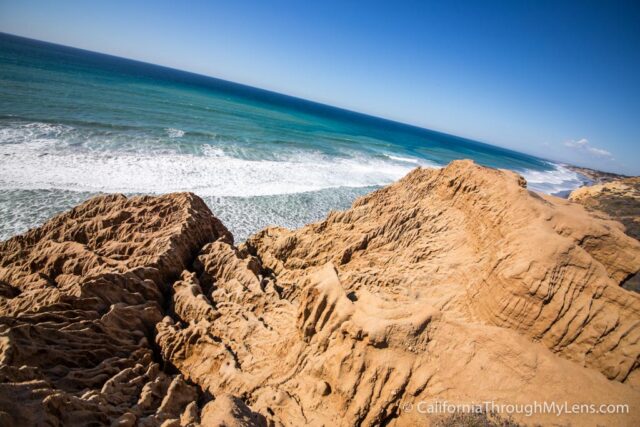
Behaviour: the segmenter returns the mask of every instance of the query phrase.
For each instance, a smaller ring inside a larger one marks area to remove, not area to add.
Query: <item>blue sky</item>
[[[612,171],[640,175],[640,2],[598,1],[412,2],[325,0],[320,2],[282,1],[247,2],[189,1],[182,2],[1,0],[0,5],[0,31],[174,67],[242,83],[458,135],[554,159]]]

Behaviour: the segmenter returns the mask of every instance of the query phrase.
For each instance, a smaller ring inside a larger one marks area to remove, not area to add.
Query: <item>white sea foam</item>
[[[180,138],[184,136],[185,134],[186,133],[182,130],[174,128],[167,128],[165,130],[167,134],[170,138]]]
[[[0,127],[0,145],[10,144],[15,145],[15,144],[26,145],[33,149],[43,148],[58,144],[65,140],[63,136],[70,133],[74,127],[60,124],[52,124],[37,122],[32,123],[14,124],[13,125]]]
[[[303,160],[285,160],[281,161],[249,160],[225,156],[218,150],[212,149],[206,150],[204,155],[155,153],[103,152],[98,153],[87,150],[49,150],[29,144],[0,145],[0,154],[3,164],[0,170],[0,189],[55,189],[92,192],[161,193],[176,191],[194,191],[203,196],[249,196],[297,193],[345,186],[358,187],[387,184],[405,175],[412,167],[370,158],[333,159],[315,154],[299,155]]]
[[[364,155],[347,158],[329,157],[313,151],[300,151],[269,160],[246,159],[236,153],[228,153],[219,147],[205,143],[192,153],[179,152],[164,144],[136,142],[132,146],[88,140],[73,127],[46,123],[11,124],[0,129],[0,189],[53,189],[92,192],[158,193],[176,191],[194,191],[203,196],[236,196],[241,197],[298,193],[340,187],[364,187],[384,185],[399,179],[416,166],[440,167],[423,159],[386,154],[384,159]],[[527,180],[531,189],[548,193],[570,190],[580,186],[582,181],[579,175],[558,164],[550,171],[525,170],[521,172]],[[177,129],[166,129],[176,135],[185,133]]]
[[[519,173],[527,179],[528,188],[545,193],[552,194],[572,190],[579,187],[583,184],[583,180],[579,174],[570,170],[559,164],[549,164],[554,168],[549,171],[526,170]]]
[[[425,160],[415,158],[398,156],[386,154],[385,156],[388,158],[399,162],[416,164],[417,165],[421,165],[424,161]]]
[[[221,157],[226,156],[224,152],[221,148],[205,144],[201,146],[201,150],[202,152],[205,156],[214,157]]]

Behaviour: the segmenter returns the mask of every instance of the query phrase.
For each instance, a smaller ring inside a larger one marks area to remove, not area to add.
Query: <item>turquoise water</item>
[[[516,170],[528,179],[530,188],[549,193],[572,189],[581,184],[581,177],[559,165],[520,153],[461,138],[322,105],[216,79],[124,59],[0,34],[0,240],[42,223],[48,217],[98,193],[153,194],[188,190],[199,194],[240,240],[268,224],[296,227],[324,216],[330,209],[346,209],[356,197],[398,179],[416,166],[439,167],[454,159],[469,158],[485,165]]]

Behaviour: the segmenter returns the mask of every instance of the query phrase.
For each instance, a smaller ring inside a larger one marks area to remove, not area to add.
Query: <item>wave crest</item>
[[[442,167],[427,160],[387,153],[381,156],[351,152],[348,157],[327,156],[315,151],[301,149],[265,159],[243,157],[241,146],[224,148],[216,145],[181,143],[167,144],[166,135],[162,141],[154,137],[147,137],[126,145],[120,144],[123,134],[112,140],[66,125],[35,122],[11,124],[0,128],[0,154],[4,163],[0,173],[0,189],[54,189],[93,192],[162,193],[176,191],[193,191],[203,196],[220,196],[243,197],[300,193],[340,187],[358,188],[385,185],[399,179],[415,167]],[[560,165],[550,164],[551,171],[523,170],[519,172],[526,178],[531,189],[547,193],[554,193],[571,190],[580,186],[584,181],[578,174]],[[185,133],[181,129],[167,128],[165,132],[171,138],[181,138]]]
[[[164,129],[169,137],[170,138],[180,138],[184,136],[185,135],[185,131],[181,130],[182,129],[170,128]]]
[[[584,184],[584,179],[577,173],[568,169],[562,165],[549,163],[552,169],[547,171],[526,170],[519,172],[527,180],[528,188],[537,191],[549,194],[553,194],[565,192],[576,189]]]

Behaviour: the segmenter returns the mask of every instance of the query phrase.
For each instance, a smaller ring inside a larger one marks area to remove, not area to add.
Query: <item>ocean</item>
[[[203,198],[239,241],[267,225],[295,227],[321,219],[331,210],[348,208],[355,198],[398,179],[417,166],[440,167],[455,159],[470,158],[483,165],[515,170],[526,178],[531,189],[552,194],[577,188],[585,179],[559,164],[525,154],[455,136],[340,109],[226,81],[126,59],[0,34],[0,241],[44,222],[48,218],[99,193],[154,194],[190,190]]]

